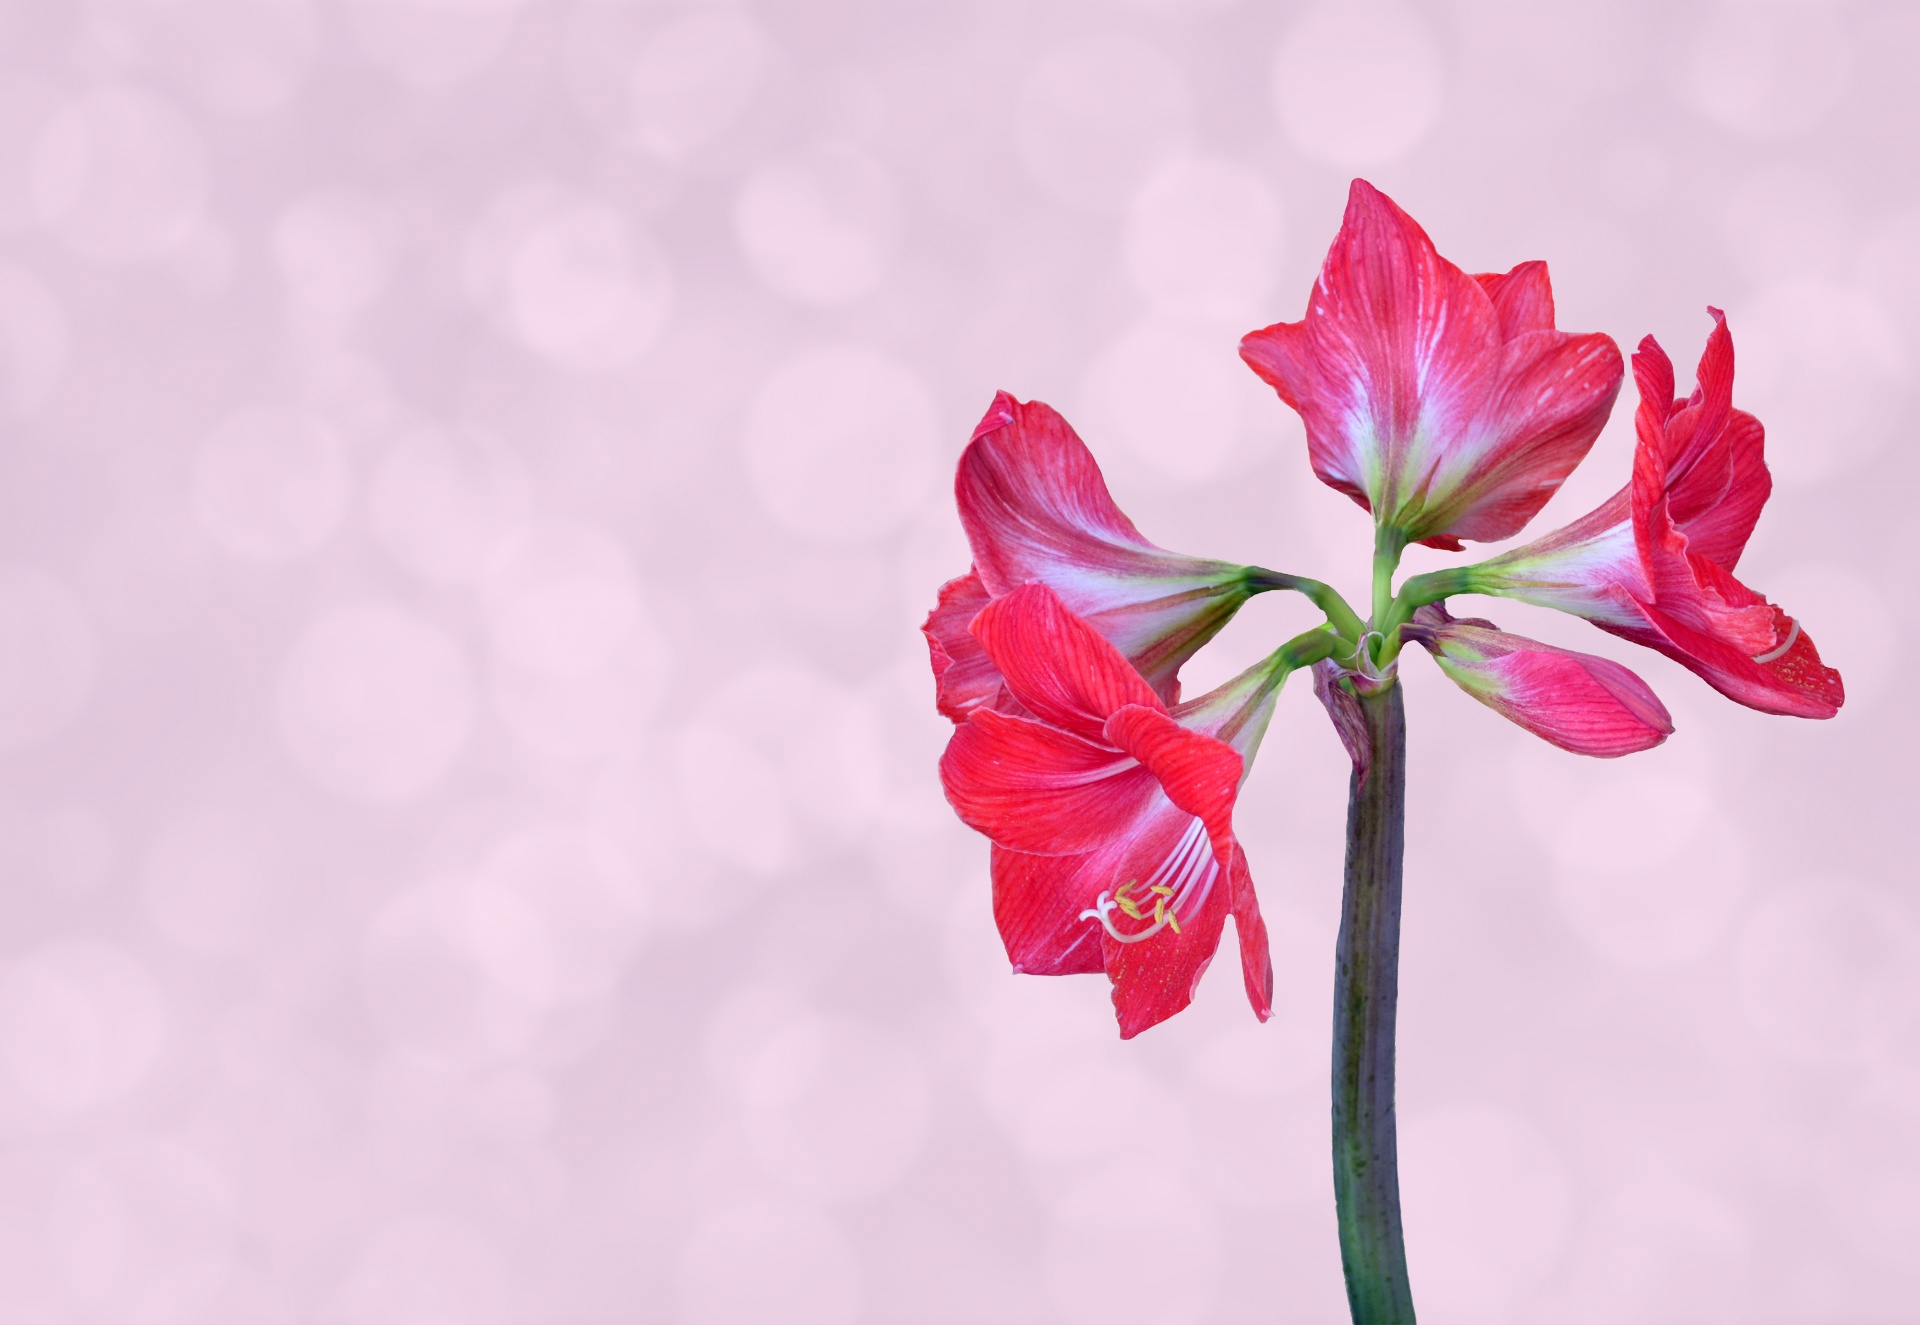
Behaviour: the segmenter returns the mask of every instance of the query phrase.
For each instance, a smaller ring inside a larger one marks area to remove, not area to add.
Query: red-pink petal
[[[1823,664],[1810,636],[1780,609],[1768,604],[1775,643],[1767,652],[1752,656],[1721,638],[1695,628],[1655,606],[1644,606],[1650,629],[1630,637],[1669,656],[1691,670],[1725,696],[1745,706],[1770,714],[1818,719],[1833,718],[1845,701],[1844,683],[1839,672]]]
[[[1273,976],[1268,935],[1261,913],[1244,850],[1236,842],[1230,874],[1231,906],[1242,963],[1243,984],[1251,1006],[1259,1019],[1265,1022],[1272,1014]]]
[[[1159,698],[1120,652],[1086,621],[1070,611],[1047,585],[1025,584],[990,603],[975,616],[971,629],[1015,697],[1039,719],[1091,739],[1100,741],[1107,717],[1129,704],[1161,709]]]
[[[1100,892],[1113,888],[1111,851],[1067,856],[1041,856],[1012,851],[995,843],[991,853],[993,912],[1015,974],[1061,975],[1105,972],[1104,929],[1082,915],[1096,904]]]
[[[1552,331],[1555,326],[1554,304],[1547,266],[1543,261],[1535,260],[1521,263],[1508,272],[1476,274],[1474,278],[1488,294],[1493,304],[1503,340],[1510,340],[1528,331]]]
[[[1604,335],[1576,336],[1550,330],[1551,295],[1543,265],[1524,264],[1506,277],[1474,279],[1440,256],[1421,228],[1379,191],[1356,179],[1344,219],[1302,322],[1265,328],[1242,339],[1242,357],[1303,415],[1315,473],[1412,539],[1457,548],[1460,538],[1499,539],[1518,531],[1553,493],[1598,437],[1623,370],[1617,349]]]
[[[991,705],[1002,687],[1002,676],[969,628],[973,618],[991,601],[977,575],[971,572],[942,585],[936,605],[922,626],[936,683],[936,705],[942,714],[958,724],[976,707]]]
[[[1183,727],[1160,710],[1135,705],[1121,708],[1108,718],[1104,731],[1108,741],[1140,762],[1158,781],[1171,803],[1205,822],[1216,858],[1224,863],[1231,858],[1232,813],[1244,766],[1241,756],[1226,743]]]
[[[1153,776],[1111,745],[1091,742],[1047,723],[980,708],[956,729],[940,762],[940,773],[947,798],[963,822],[1005,847],[1034,854],[1063,855],[1091,851],[1127,833],[1159,788]]]
[[[1117,875],[1119,879],[1161,880],[1176,893],[1179,929],[1168,926],[1144,941],[1124,943],[1107,934],[1102,938],[1106,969],[1113,984],[1112,996],[1122,1038],[1130,1038],[1189,1006],[1198,982],[1216,953],[1233,898],[1230,880],[1213,854],[1203,834],[1193,836],[1194,818],[1169,807],[1169,813],[1154,817],[1152,830],[1135,839]]]
[[[1610,660],[1558,648],[1498,630],[1483,622],[1454,620],[1436,605],[1421,609],[1406,633],[1427,647],[1446,674],[1474,698],[1547,741],[1572,752],[1600,757],[1615,757],[1657,746],[1673,730],[1670,716],[1648,685],[1626,667]]]
[[[1177,669],[1226,623],[1250,594],[1245,567],[1168,552],[1145,539],[1112,500],[1095,459],[1064,419],[1042,402],[1019,403],[1003,391],[983,418],[957,468],[955,494],[983,586],[997,598],[1030,581],[1049,585],[1072,611],[1087,619],[1129,659],[1166,703],[1177,699]]]

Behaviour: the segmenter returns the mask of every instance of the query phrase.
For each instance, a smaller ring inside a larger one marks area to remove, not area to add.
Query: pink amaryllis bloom
[[[1168,552],[1145,539],[1114,503],[1095,459],[1062,416],[1042,402],[1022,403],[1001,391],[976,429],[959,463],[955,482],[958,509],[975,560],[971,572],[945,584],[925,627],[941,712],[958,723],[974,708],[1004,699],[1000,676],[967,627],[987,603],[1031,582],[1042,583],[1118,648],[1163,702],[1178,701],[1177,669],[1224,626],[1248,597],[1266,588],[1252,568]]]
[[[962,820],[991,839],[994,913],[1014,971],[1031,974],[1107,973],[1123,1039],[1184,1009],[1218,946],[1228,912],[1235,916],[1247,996],[1262,1020],[1270,1014],[1272,979],[1266,936],[1244,855],[1234,835],[1231,816],[1245,768],[1264,732],[1286,670],[1272,659],[1203,697],[1170,709],[1114,645],[1047,586],[1031,582],[993,600],[977,613],[969,628],[1022,709],[1018,715],[980,704],[957,727],[939,766],[947,797]]]
[[[1343,223],[1314,288],[1305,319],[1249,333],[1240,344],[1242,357],[1305,422],[1311,462],[1319,478],[1373,513],[1378,524],[1401,540],[1458,550],[1462,539],[1497,540],[1515,534],[1535,515],[1590,449],[1610,411],[1624,371],[1618,348],[1608,336],[1557,331],[1547,267],[1529,261],[1504,274],[1469,275],[1440,256],[1426,233],[1391,200],[1363,180],[1353,181]]]
[[[1486,620],[1453,618],[1437,603],[1419,609],[1402,633],[1423,645],[1449,677],[1472,697],[1549,742],[1574,753],[1611,758],[1647,749],[1662,742],[1673,730],[1670,715],[1648,685],[1631,670],[1612,660],[1551,646],[1502,631]]]
[[[1822,663],[1813,642],[1796,621],[1732,574],[1771,490],[1761,422],[1731,405],[1735,350],[1722,311],[1709,308],[1715,324],[1699,363],[1696,388],[1688,399],[1676,399],[1672,362],[1651,335],[1643,339],[1633,361],[1639,397],[1633,479],[1618,494],[1575,523],[1471,570],[1471,590],[1524,600],[1583,616],[1606,630],[1669,655],[1735,702],[1769,713],[1814,718],[1833,717],[1845,699],[1840,674]]]

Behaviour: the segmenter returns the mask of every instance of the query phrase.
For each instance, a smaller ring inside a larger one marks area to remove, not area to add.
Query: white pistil
[[[1792,648],[1800,633],[1800,627],[1797,619],[1790,619],[1792,628],[1783,642],[1773,649],[1760,655],[1754,656],[1752,662],[1763,665],[1769,663],[1783,656]]]

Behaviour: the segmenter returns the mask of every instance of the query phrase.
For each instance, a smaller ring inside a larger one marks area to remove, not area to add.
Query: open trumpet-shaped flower
[[[1636,451],[1631,482],[1601,507],[1565,528],[1470,570],[1470,589],[1550,606],[1585,617],[1604,629],[1667,654],[1738,703],[1769,713],[1816,718],[1831,717],[1845,700],[1840,674],[1822,663],[1813,642],[1796,621],[1732,574],[1772,488],[1763,453],[1764,431],[1757,418],[1731,406],[1734,359],[1732,338],[1720,309],[1708,309],[1715,322],[1699,364],[1696,388],[1689,399],[1675,399],[1673,364],[1651,335],[1643,340],[1633,359],[1640,404],[1636,417]]]
[[[1262,735],[1291,661],[1285,650],[1206,696],[1170,709],[1117,649],[1048,586],[1030,582],[989,603],[975,616],[970,629],[1024,712],[1017,714],[977,705],[955,731],[940,766],[947,797],[963,820],[992,840],[993,910],[1015,971],[1034,974],[1107,973],[1122,1034],[1128,1038],[1184,1008],[1220,942],[1226,914],[1234,913],[1248,998],[1262,1020],[1270,1013],[1272,979],[1265,934],[1246,861],[1232,830],[1232,813],[1243,772]]]
[[[967,627],[985,605],[1029,582],[1045,584],[1072,610],[1114,644],[1164,703],[1178,701],[1178,669],[1230,619],[1248,597],[1268,587],[1251,568],[1167,552],[1145,539],[1112,500],[1096,461],[1059,413],[1039,402],[1022,403],[1001,391],[976,429],[958,467],[955,486],[960,516],[973,552],[974,570],[942,587],[937,605],[925,625],[941,712],[958,723],[975,707],[1003,699],[1000,676]]]
[[[1557,331],[1546,264],[1527,261],[1505,274],[1470,276],[1440,256],[1425,232],[1391,200],[1363,180],[1353,181],[1344,219],[1301,322],[1276,324],[1244,337],[1241,357],[1302,416],[1316,475],[1366,508],[1398,539],[1458,550],[1462,539],[1495,540],[1515,534],[1536,514],[1591,447],[1604,424],[1623,375],[1620,352],[1608,336]]]
[[[1422,607],[1402,632],[1426,647],[1444,672],[1472,697],[1542,738],[1571,752],[1610,758],[1647,749],[1662,742],[1673,730],[1670,715],[1646,683],[1629,669],[1611,660],[1551,646],[1502,631],[1486,620],[1453,618],[1438,604]]]

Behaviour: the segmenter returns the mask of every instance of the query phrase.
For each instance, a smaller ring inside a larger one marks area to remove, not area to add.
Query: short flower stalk
[[[1373,516],[1375,541],[1365,618],[1323,580],[1170,552],[1145,539],[1114,502],[1090,450],[1050,407],[997,395],[959,462],[955,494],[974,565],[943,587],[925,626],[939,711],[955,724],[939,775],[959,818],[991,840],[992,908],[1015,973],[1104,975],[1124,1039],[1185,1009],[1232,921],[1246,995],[1261,1021],[1272,1014],[1272,966],[1251,868],[1233,827],[1241,793],[1288,676],[1306,668],[1352,766],[1332,1020],[1332,1108],[1336,1227],[1354,1321],[1413,1322],[1397,1175],[1394,1065],[1407,777],[1402,653],[1417,644],[1465,694],[1571,754],[1613,759],[1654,747],[1674,732],[1668,711],[1645,681],[1617,661],[1508,633],[1484,618],[1454,616],[1449,600],[1474,593],[1551,607],[1675,660],[1733,701],[1771,714],[1830,718],[1845,700],[1840,675],[1822,663],[1804,624],[1735,577],[1735,567],[1770,491],[1760,421],[1733,406],[1733,340],[1717,309],[1690,397],[1676,398],[1672,362],[1649,336],[1634,355],[1636,454],[1626,485],[1593,512],[1512,552],[1395,581],[1412,543],[1453,551],[1520,533],[1587,454],[1613,407],[1626,367],[1610,336],[1557,330],[1546,264],[1526,261],[1504,274],[1469,275],[1441,257],[1419,225],[1365,181],[1354,181],[1345,218],[1300,320],[1250,332],[1240,354],[1306,424],[1308,458],[1318,477]],[[1296,591],[1326,618],[1207,695],[1184,698],[1178,672],[1255,594]]]

